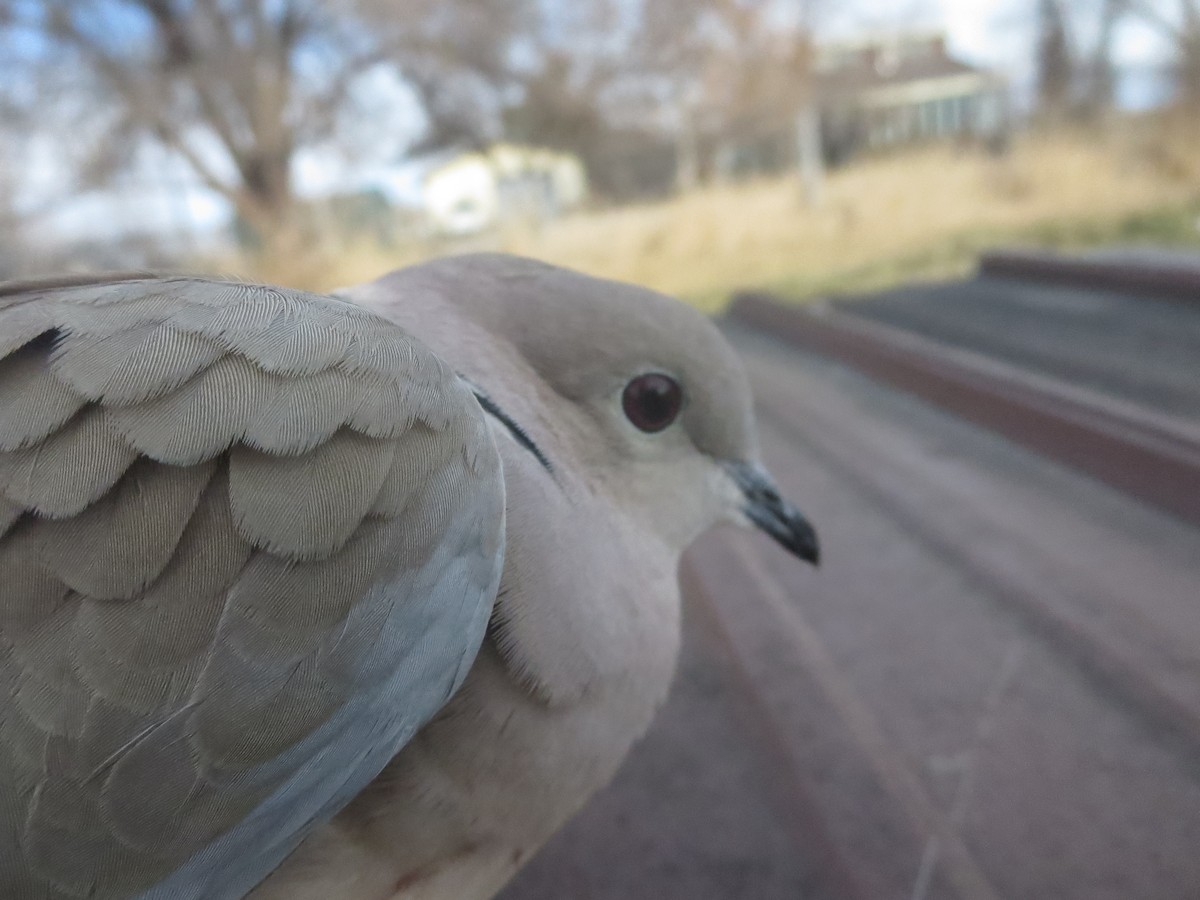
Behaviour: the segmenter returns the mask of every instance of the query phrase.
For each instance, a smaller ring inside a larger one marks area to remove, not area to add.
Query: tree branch
[[[1128,9],[1145,22],[1158,30],[1174,42],[1179,42],[1185,35],[1184,27],[1173,22],[1158,9],[1154,3],[1146,0],[1130,0]],[[1188,0],[1181,0],[1186,5],[1188,4]]]

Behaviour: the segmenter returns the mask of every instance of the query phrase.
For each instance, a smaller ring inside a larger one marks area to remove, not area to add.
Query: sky
[[[940,28],[946,31],[951,51],[968,62],[1000,70],[1018,82],[1031,80],[1033,73],[1033,57],[1031,50],[1034,0],[896,0],[892,2],[862,0],[841,5],[842,15],[829,23],[829,31],[847,33],[862,29],[864,22],[881,28],[912,27]],[[1116,62],[1125,68],[1158,67],[1165,62],[1167,50],[1159,36],[1149,28],[1128,22],[1118,31],[1115,49]]]
[[[847,37],[870,30],[922,27],[944,29],[952,53],[969,62],[1001,71],[1009,77],[1019,98],[1030,93],[1034,81],[1031,21],[1035,0],[843,0],[827,8],[832,14],[819,23],[825,38]],[[154,168],[159,174],[156,184],[139,184],[118,193],[93,193],[58,208],[41,222],[68,241],[93,235],[97,227],[123,226],[123,230],[211,232],[228,220],[228,206],[209,192],[188,186],[190,178],[183,166],[159,163]],[[379,186],[395,200],[417,201],[420,171],[412,165],[386,164],[382,158],[357,160],[351,165],[331,166],[326,158],[311,153],[298,158],[295,171],[298,188],[303,195],[318,196],[334,191]],[[1162,99],[1161,79],[1136,77],[1136,70],[1162,67],[1167,51],[1157,35],[1145,27],[1126,26],[1117,34],[1116,55],[1119,64],[1135,73],[1123,82],[1120,100],[1128,107],[1147,107]],[[26,204],[36,209],[45,189],[54,183],[61,169],[55,169],[52,138],[30,154],[39,162],[26,184]],[[377,85],[381,106],[396,100],[396,85]]]
[[[934,25],[940,24],[947,32],[951,49],[967,61],[1004,72],[1010,79],[1020,103],[1031,96],[1035,80],[1034,58],[1030,50],[1034,37],[1028,12],[1034,0],[938,0]],[[1169,47],[1160,35],[1150,27],[1133,20],[1126,20],[1117,31],[1114,43],[1114,61],[1123,74],[1117,86],[1118,104],[1127,109],[1144,109],[1159,105],[1167,99],[1168,86],[1163,71],[1169,59]],[[1081,37],[1085,42],[1094,38],[1085,32]]]

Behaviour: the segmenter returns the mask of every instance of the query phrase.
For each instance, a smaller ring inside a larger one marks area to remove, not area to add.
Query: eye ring
[[[637,428],[646,433],[655,433],[663,431],[677,419],[683,404],[683,389],[675,378],[660,372],[647,372],[634,377],[626,385],[622,394],[622,408],[627,419]]]

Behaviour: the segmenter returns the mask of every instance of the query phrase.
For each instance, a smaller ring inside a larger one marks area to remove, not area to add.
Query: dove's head
[[[609,493],[676,552],[713,525],[725,520],[760,528],[794,554],[815,564],[819,555],[815,531],[795,507],[783,500],[760,459],[749,383],[739,358],[710,320],[677,300],[637,287],[590,277],[526,259],[500,255],[471,255],[440,260],[398,272],[353,293],[409,327],[474,384],[483,404],[515,441],[504,453],[507,463],[548,481],[582,478],[584,490]]]

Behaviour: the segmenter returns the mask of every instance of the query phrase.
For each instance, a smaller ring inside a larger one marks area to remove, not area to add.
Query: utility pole
[[[796,150],[803,197],[806,204],[813,207],[819,206],[823,199],[825,175],[820,124],[820,116],[810,83],[806,90],[806,100],[796,118]]]
[[[824,192],[825,170],[821,129],[820,100],[818,92],[814,30],[814,17],[817,0],[796,0],[795,43],[793,50],[799,63],[796,74],[802,81],[799,94],[802,103],[796,113],[795,128],[796,159],[801,183],[802,198],[808,207],[817,207],[822,203]]]

